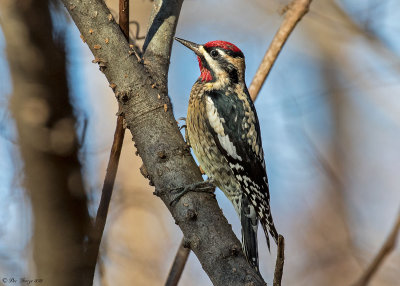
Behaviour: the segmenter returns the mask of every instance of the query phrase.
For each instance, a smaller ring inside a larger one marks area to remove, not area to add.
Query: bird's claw
[[[177,119],[179,120],[177,121],[185,121],[186,123],[186,118],[185,117],[181,117]]]
[[[171,190],[171,192],[176,193],[177,193],[176,197],[170,202],[170,206],[172,206],[176,204],[180,199],[184,195],[189,192],[207,192],[213,194],[215,190],[214,180],[212,179],[208,179],[208,180],[195,183],[182,187],[176,188]]]

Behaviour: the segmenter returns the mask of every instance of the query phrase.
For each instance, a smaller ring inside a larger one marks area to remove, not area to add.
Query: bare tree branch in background
[[[183,271],[189,255],[190,253],[190,249],[186,247],[185,246],[185,241],[183,238],[182,241],[178,249],[173,263],[169,272],[167,280],[165,284],[165,286],[173,286],[178,285],[181,275]]]
[[[247,262],[241,250],[241,245],[222,213],[214,197],[203,193],[193,192],[186,195],[175,205],[171,206],[174,196],[170,191],[202,180],[202,176],[183,139],[172,113],[167,87],[167,74],[171,48],[182,0],[155,1],[156,11],[151,24],[144,49],[146,67],[133,56],[126,41],[119,28],[110,16],[110,12],[103,1],[83,0],[62,0],[96,59],[102,59],[102,69],[111,85],[115,87],[115,94],[121,106],[127,125],[130,130],[144,164],[148,178],[155,186],[157,195],[162,199],[184,234],[186,243],[195,253],[214,285],[265,285],[264,281]]]
[[[98,261],[99,250],[105,226],[108,214],[108,211],[114,186],[115,178],[117,173],[119,160],[124,136],[123,117],[118,115],[114,137],[114,139],[111,150],[106,175],[104,181],[100,203],[97,212],[95,223],[89,237],[87,253],[88,264],[92,266],[90,275],[93,280],[97,259]]]
[[[1,22],[7,45],[7,54],[13,82],[13,93],[11,99],[11,108],[16,124],[25,173],[24,184],[29,193],[33,207],[34,225],[33,248],[37,274],[47,285],[89,285],[90,283],[86,274],[88,269],[84,255],[83,243],[90,225],[81,170],[81,165],[78,159],[78,141],[75,128],[76,121],[70,101],[66,77],[65,53],[62,44],[62,38],[58,44],[54,39],[48,1],[5,0],[0,2]]]
[[[399,213],[394,226],[392,230],[386,240],[377,254],[371,263],[359,279],[353,286],[363,286],[368,285],[369,281],[377,271],[382,264],[384,260],[395,248],[398,237],[400,230],[400,211]]]
[[[129,42],[129,0],[119,0],[119,25],[128,42]]]
[[[123,142],[125,130],[123,126],[123,117],[118,114],[113,143],[111,148],[109,160],[102,190],[102,193],[94,225],[91,230],[88,243],[87,252],[88,265],[91,265],[89,277],[90,275],[93,280],[101,242],[103,235],[108,213],[110,203],[114,187],[115,180],[118,168],[119,160]]]
[[[330,1],[326,3],[331,6],[332,10],[336,12],[335,14],[341,18],[343,23],[346,23],[349,29],[353,31],[356,34],[362,35],[366,40],[370,42],[372,48],[373,48],[383,56],[386,60],[390,62],[394,62],[393,67],[400,71],[399,66],[400,68],[400,59],[398,55],[390,49],[390,47],[375,33],[366,27],[355,22],[355,21],[336,1]],[[381,5],[387,2],[381,1],[376,1]]]
[[[355,171],[350,158],[355,155],[351,151],[351,146],[357,136],[348,129],[349,121],[354,125],[352,114],[356,113],[358,105],[349,108],[352,94],[343,85],[343,78],[347,78],[350,85],[354,85],[355,79],[365,76],[351,60],[348,53],[343,52],[344,47],[349,47],[354,40],[364,36],[359,29],[355,29],[353,20],[348,23],[350,19],[333,1],[326,0],[316,2],[314,8],[310,13],[310,19],[314,20],[307,23],[306,31],[308,31],[310,40],[313,39],[320,52],[319,56],[322,60],[320,65],[323,69],[323,77],[326,81],[324,85],[329,95],[328,103],[332,111],[332,145],[325,145],[332,149],[330,154],[325,155],[320,143],[315,145],[313,136],[304,130],[304,137],[311,148],[316,158],[328,175],[334,186],[326,189],[324,201],[320,200],[314,213],[318,213],[314,223],[310,225],[312,229],[306,233],[311,237],[319,237],[324,238],[324,243],[331,245],[330,250],[325,245],[309,244],[309,253],[318,252],[321,257],[317,259],[310,257],[310,263],[305,261],[308,266],[304,268],[306,275],[312,275],[316,285],[324,284],[328,275],[331,284],[343,284],[346,280],[345,276],[333,274],[349,271],[351,277],[359,271],[361,264],[358,255],[358,250],[353,239],[359,225],[350,225],[350,215],[354,208],[349,208],[349,199],[352,195],[352,186],[348,184],[350,174]],[[320,275],[309,271],[318,264]],[[328,219],[330,223],[329,231],[325,226]],[[325,266],[320,261],[326,261]],[[315,222],[319,223],[318,230]],[[337,30],[336,26],[343,28]],[[316,20],[315,15],[320,15]],[[324,217],[324,213],[330,215]]]
[[[253,79],[249,88],[249,92],[253,101],[255,100],[270,71],[289,36],[297,24],[308,11],[312,0],[293,0],[287,7],[284,19],[280,27],[274,37]]]

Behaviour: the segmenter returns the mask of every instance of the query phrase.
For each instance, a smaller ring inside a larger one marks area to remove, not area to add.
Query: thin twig
[[[95,236],[101,239],[106,221],[107,216],[113,188],[118,167],[119,160],[123,141],[124,138],[123,117],[118,115],[116,127],[114,135],[114,139],[111,150],[106,174],[102,191],[102,195],[97,213],[95,227],[97,235]]]
[[[123,125],[124,121],[122,114],[119,114],[117,118],[116,126],[108,164],[103,186],[102,193],[93,229],[89,239],[87,254],[88,262],[91,267],[90,274],[92,281],[94,277],[95,266],[98,258],[101,240],[103,235],[113,190],[116,176],[123,142],[125,133],[125,129]],[[119,0],[119,25],[127,40],[129,41],[129,0]]]
[[[257,71],[249,88],[249,92],[254,102],[271,69],[282,48],[296,25],[307,12],[308,12],[310,4],[312,0],[294,0],[287,6],[287,10],[283,21],[279,29],[275,35]]]
[[[112,194],[119,161],[124,135],[125,130],[123,126],[123,116],[118,116],[117,120],[116,129],[114,135],[114,139],[111,150],[106,174],[102,191],[102,194],[98,210],[97,212],[95,224],[89,239],[88,246],[87,257],[88,255],[88,264],[92,267],[90,275],[91,275],[93,281],[95,267],[97,260],[99,252],[100,245],[106,223],[109,206]]]
[[[145,36],[140,36],[140,23],[137,21],[133,20],[128,23],[133,24],[134,24],[136,28],[136,32],[134,37],[136,41],[137,40],[141,40],[145,39]]]
[[[277,256],[275,270],[274,275],[273,286],[280,286],[283,274],[284,258],[284,252],[285,244],[284,237],[281,235],[279,235],[278,239],[278,243]]]
[[[175,286],[177,285],[179,281],[184,268],[190,252],[190,249],[186,247],[185,249],[184,244],[184,240],[183,238],[180,247],[179,247],[169,273],[165,286]]]
[[[397,218],[397,219],[393,228],[383,245],[371,263],[359,279],[353,286],[363,286],[368,285],[369,281],[379,268],[382,264],[387,255],[388,255],[394,250],[400,230],[400,211]]]
[[[131,39],[130,34],[129,26],[126,26],[126,24],[123,28],[120,23],[126,23],[127,17],[126,15],[122,22],[120,18],[119,22],[121,29],[128,40],[129,43],[131,48],[134,52],[138,59],[138,61],[142,61],[142,53],[141,48],[135,43],[139,40],[143,40],[146,36],[139,36],[140,30],[140,23],[134,20],[131,20],[127,23],[132,24],[134,24],[136,28],[136,32]],[[122,1],[121,0],[119,8],[121,12],[121,6],[122,4],[123,6],[122,7],[127,7],[123,10],[125,11],[129,11],[129,1]],[[109,6],[109,10],[113,16],[116,14],[115,10],[110,7]],[[119,16],[120,15],[124,13],[119,12]],[[124,17],[124,15],[121,16]]]
[[[129,0],[119,0],[119,25],[124,34],[128,41],[129,43]]]

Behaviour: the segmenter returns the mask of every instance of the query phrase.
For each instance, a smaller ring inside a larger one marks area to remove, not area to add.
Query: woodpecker
[[[197,56],[200,69],[200,76],[191,89],[186,122],[187,140],[199,162],[201,167],[218,188],[222,190],[232,203],[240,219],[242,228],[242,247],[248,262],[258,271],[258,256],[257,235],[258,221],[260,221],[266,237],[268,247],[270,250],[269,233],[277,244],[278,234],[271,214],[269,189],[258,117],[245,83],[245,62],[244,55],[238,47],[231,43],[224,41],[213,41],[201,45],[182,39],[174,38],[179,42],[194,52]]]

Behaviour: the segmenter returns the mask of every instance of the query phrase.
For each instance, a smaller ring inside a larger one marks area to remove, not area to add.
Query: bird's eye
[[[210,54],[213,58],[217,58],[219,54],[217,50],[212,50],[210,53]]]

